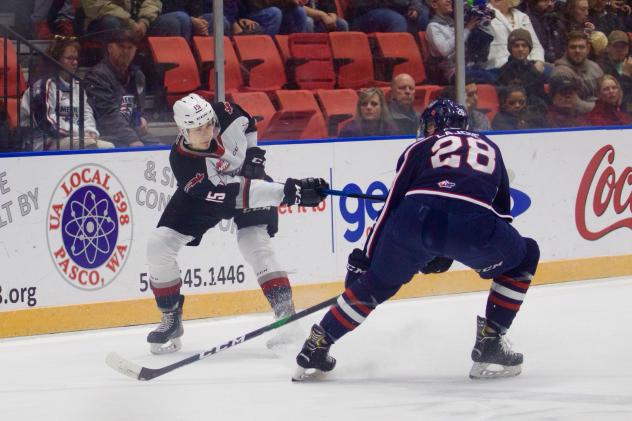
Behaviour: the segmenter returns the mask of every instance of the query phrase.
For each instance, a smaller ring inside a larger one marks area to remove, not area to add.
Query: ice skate
[[[481,317],[477,317],[477,330],[476,341],[470,357],[474,362],[469,375],[473,379],[488,379],[518,376],[521,372],[521,365],[523,361],[523,355],[511,350],[509,345],[503,337],[493,329],[487,325],[486,319]]]
[[[159,326],[154,330],[148,334],[147,341],[150,345],[150,351],[154,354],[163,354],[172,353],[178,351],[182,346],[180,337],[183,335],[182,314],[182,309],[184,301],[184,296],[181,296],[179,301],[175,309],[168,311],[163,311],[163,315]]]
[[[314,379],[329,371],[333,370],[336,364],[336,360],[328,354],[331,345],[327,340],[323,329],[315,323],[312,327],[309,335],[296,359],[298,366],[292,378],[292,381],[302,381]]]

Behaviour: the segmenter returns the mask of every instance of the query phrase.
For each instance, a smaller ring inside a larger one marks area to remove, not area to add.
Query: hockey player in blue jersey
[[[539,260],[539,247],[533,239],[522,237],[511,224],[509,182],[507,172],[499,149],[488,137],[467,130],[467,113],[463,107],[451,100],[439,99],[429,105],[420,118],[420,135],[418,140],[407,148],[398,160],[396,174],[384,207],[374,226],[363,253],[354,252],[351,256],[345,291],[328,311],[319,324],[315,324],[296,359],[298,366],[293,379],[299,381],[318,371],[325,372],[334,369],[336,360],[329,355],[330,346],[362,323],[378,305],[391,297],[420,270],[426,273],[447,270],[453,258],[475,270],[483,278],[492,280],[484,318],[477,317],[476,339],[471,355],[473,362],[470,378],[490,378],[514,376],[520,374],[523,355],[511,350],[504,338],[525,297]]]

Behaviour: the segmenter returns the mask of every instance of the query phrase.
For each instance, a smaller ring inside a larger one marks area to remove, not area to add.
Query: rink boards
[[[168,149],[129,151],[40,154],[0,157],[0,338],[156,322],[159,318],[148,282],[144,244],[176,186],[168,162]],[[537,239],[543,258],[533,283],[538,284],[609,277],[632,274],[632,130],[590,130],[490,135],[500,145],[512,184],[514,224],[522,234]],[[290,274],[298,307],[305,307],[341,293],[347,257],[351,249],[363,245],[371,219],[375,217],[382,204],[365,200],[331,197],[318,208],[279,207],[279,232],[273,240],[279,259]],[[281,142],[264,145],[267,152],[266,172],[281,182],[287,177],[321,176],[328,179],[333,189],[377,195],[385,194],[394,176],[395,162],[412,139],[381,139],[302,142]],[[198,248],[187,247],[178,256],[186,295],[185,319],[270,311],[254,276],[238,251],[233,221],[226,221],[209,231]],[[490,282],[480,280],[474,272],[456,264],[447,274],[418,276],[399,292],[398,298],[486,290]]]

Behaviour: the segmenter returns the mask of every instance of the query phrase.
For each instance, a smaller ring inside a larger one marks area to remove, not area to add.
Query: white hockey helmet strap
[[[210,103],[197,94],[192,93],[175,102],[173,108],[175,122],[187,141],[189,140],[188,133],[188,129],[198,128],[210,122],[215,126],[219,127],[218,119]]]

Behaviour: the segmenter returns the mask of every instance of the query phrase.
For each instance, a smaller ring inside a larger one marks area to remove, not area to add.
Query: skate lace
[[[157,326],[156,331],[163,332],[168,331],[175,322],[176,315],[175,312],[167,312],[169,313],[164,313],[160,323],[158,327]]]
[[[513,355],[514,353],[512,350],[513,343],[507,339],[502,336],[501,335],[499,339],[501,352],[506,355]]]

